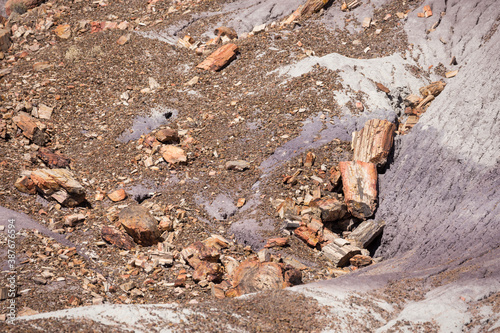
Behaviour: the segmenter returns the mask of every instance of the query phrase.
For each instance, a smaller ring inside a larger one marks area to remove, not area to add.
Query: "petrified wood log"
[[[350,259],[354,256],[361,253],[361,249],[358,248],[352,245],[348,245],[340,246],[334,243],[330,243],[325,246],[322,249],[323,252],[329,260],[338,267],[342,267],[348,264]]]
[[[367,248],[375,238],[379,236],[382,232],[386,222],[382,221],[368,220],[363,222],[347,237],[354,242],[358,246],[363,248]]]
[[[370,163],[358,161],[347,162],[340,162],[339,167],[342,175],[343,191],[348,211],[355,217],[365,220],[373,215],[377,206],[377,182],[378,178],[376,166],[374,163]]]
[[[238,50],[238,46],[234,44],[230,43],[221,47],[215,51],[209,56],[201,63],[196,68],[213,71],[217,71],[221,69],[225,66],[235,58]]]
[[[391,150],[393,144],[394,134],[396,129],[396,125],[386,120],[373,119],[366,122],[364,128],[359,131],[353,133],[352,146],[354,151],[353,160],[358,160],[364,162],[369,162],[377,164],[377,166],[383,166],[387,162],[387,158]]]

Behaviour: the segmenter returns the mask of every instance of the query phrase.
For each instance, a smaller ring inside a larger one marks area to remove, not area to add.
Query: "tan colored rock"
[[[128,250],[132,249],[135,245],[133,239],[127,234],[126,234],[112,226],[104,226],[101,230],[101,236],[105,241],[110,243],[116,246],[121,249]]]
[[[244,206],[246,202],[246,199],[244,198],[239,198],[237,202],[237,208],[240,208]]]
[[[161,147],[160,152],[165,160],[169,163],[173,164],[178,163],[183,163],[187,162],[187,156],[183,149],[172,145],[166,145],[166,146]]]
[[[118,202],[126,199],[127,198],[127,194],[125,190],[123,189],[119,189],[109,193],[108,194],[108,198],[114,202]]]
[[[234,44],[230,43],[221,47],[214,52],[209,56],[201,63],[196,68],[212,71],[219,71],[224,67],[230,62],[235,59],[238,51],[238,46]]]
[[[54,33],[60,38],[64,39],[68,39],[71,35],[71,28],[69,24],[58,25],[54,30]]]
[[[181,287],[185,285],[187,278],[187,271],[183,269],[182,268],[179,272],[175,281],[174,284],[175,287]]]
[[[213,235],[202,242],[206,245],[206,246],[214,248],[218,250],[220,250],[225,249],[229,247],[229,241],[227,240],[223,237],[222,236],[213,234]]]
[[[311,168],[314,164],[316,157],[316,156],[313,152],[309,152],[306,154],[306,158],[304,162],[304,167],[309,168]]]
[[[48,199],[53,199],[60,203],[61,205],[71,207],[77,206],[85,201],[85,191],[83,187],[73,176],[72,172],[66,169],[39,169],[31,172],[30,177],[36,187],[38,192]]]
[[[365,220],[373,215],[377,206],[377,182],[378,178],[376,166],[374,163],[370,163],[358,161],[354,161],[352,162],[340,162],[339,165],[340,171],[342,175],[343,191],[348,211],[355,217]]]
[[[159,240],[161,234],[156,220],[151,216],[146,208],[140,205],[134,204],[123,209],[118,215],[119,221],[129,235],[133,238],[136,243],[146,246],[156,244]]]
[[[168,128],[164,129],[162,129],[158,131],[154,134],[156,139],[160,142],[166,144],[179,143],[180,139],[179,138],[178,131],[174,129]]]
[[[396,125],[386,120],[373,119],[366,122],[364,126],[360,131],[354,132],[352,136],[353,158],[354,161],[370,162],[375,164],[380,167],[385,165],[388,156],[392,148],[396,127]]]
[[[419,90],[421,94],[424,98],[428,96],[428,95],[432,95],[436,98],[444,89],[446,85],[446,83],[441,81],[437,81],[425,86],[420,88]]]
[[[119,39],[115,42],[119,45],[123,45],[127,43],[130,39],[131,38],[131,34],[126,34],[119,37]]]

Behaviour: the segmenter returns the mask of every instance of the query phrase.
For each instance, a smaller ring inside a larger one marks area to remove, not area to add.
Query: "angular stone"
[[[214,52],[201,63],[196,68],[213,71],[218,71],[220,70],[235,58],[238,51],[238,46],[234,44],[230,43],[221,47]]]
[[[304,167],[309,168],[311,168],[314,164],[316,157],[315,153],[309,152],[306,154],[306,158],[304,162]]]
[[[121,249],[128,250],[132,249],[135,245],[133,239],[127,234],[126,234],[112,226],[104,226],[101,230],[101,236],[105,241],[110,243],[116,246]]]
[[[379,167],[383,166],[387,162],[387,158],[392,148],[396,127],[396,125],[386,120],[373,119],[366,122],[363,129],[352,134],[353,160],[358,161],[376,163]]]
[[[377,206],[377,182],[378,178],[376,166],[374,163],[370,163],[358,161],[351,162],[340,162],[339,167],[342,175],[343,191],[348,211],[355,217],[365,220],[373,215]]]
[[[365,220],[350,234],[348,238],[354,241],[356,245],[363,248],[367,248],[371,243],[375,239],[381,234],[385,226],[385,221]]]
[[[350,261],[351,265],[358,267],[361,267],[370,265],[372,262],[372,258],[368,256],[360,255],[356,255],[351,258],[350,257]]]
[[[201,261],[213,262],[215,263],[219,260],[220,254],[220,250],[210,246],[208,246],[202,242],[195,242],[182,250],[181,254],[185,260],[189,263],[189,265],[195,269],[197,268]]]
[[[127,198],[127,194],[124,189],[118,189],[108,194],[109,199],[113,201],[114,202],[118,202],[126,199]]]
[[[14,123],[22,130],[24,136],[31,140],[36,144],[40,146],[44,146],[49,140],[49,136],[38,126],[38,124],[31,116],[24,112],[19,112],[19,114],[13,118]]]
[[[11,36],[10,31],[9,29],[0,29],[0,51],[5,52],[7,52],[11,44],[10,37]]]
[[[331,222],[339,220],[343,218],[348,214],[347,207],[345,203],[340,201],[335,198],[322,198],[311,201],[310,206],[314,208],[319,208],[321,220],[324,222]]]
[[[222,26],[223,27],[216,28],[214,32],[216,35],[221,37],[226,36],[230,39],[237,39],[238,37],[237,33],[236,32],[233,28]]]
[[[47,0],[8,0],[5,4],[5,8],[7,16],[10,16],[11,13],[18,8],[25,11],[36,7],[45,2]],[[18,14],[22,14],[24,13],[20,13]]]
[[[64,206],[73,207],[85,202],[85,191],[82,185],[77,180],[73,178],[72,172],[66,169],[39,169],[31,172],[30,177],[39,192],[46,198],[50,198],[54,199]]]
[[[424,98],[430,95],[432,95],[436,98],[444,89],[446,85],[446,83],[441,81],[437,81],[425,86],[420,88],[419,90],[421,94]]]
[[[39,149],[37,153],[37,157],[41,159],[49,168],[65,168],[69,167],[71,160],[58,152],[55,152],[51,149],[43,147]]]
[[[250,163],[246,161],[242,160],[239,160],[235,161],[228,161],[225,166],[227,170],[233,170],[242,172],[250,168]]]
[[[196,268],[192,276],[194,281],[197,282],[203,280],[210,282],[219,282],[222,278],[223,270],[220,264],[206,261],[201,261]]]
[[[162,129],[158,131],[154,134],[156,139],[162,143],[167,144],[175,143],[179,143],[180,139],[179,138],[178,131],[174,129],[168,128],[164,129]]]
[[[85,215],[80,213],[81,214],[75,214],[69,215],[64,217],[64,225],[72,227],[76,225],[76,223],[81,222],[79,221],[84,221],[86,217]]]
[[[227,240],[223,237],[222,236],[213,234],[213,235],[202,242],[206,245],[206,246],[214,248],[218,250],[220,250],[225,249],[229,247],[229,241]]]
[[[350,259],[354,256],[361,253],[361,249],[351,245],[339,246],[334,243],[330,243],[323,247],[322,250],[326,257],[334,264],[338,267],[342,267],[348,264]]]
[[[161,147],[160,152],[165,160],[169,163],[173,164],[178,163],[183,163],[187,161],[187,156],[183,149],[172,145],[166,145],[166,146]]]
[[[241,263],[235,271],[232,283],[233,289],[225,295],[231,297],[240,296],[244,294],[268,290],[277,290],[281,289],[285,286],[283,276],[283,272],[281,266],[278,264],[269,262],[261,263],[255,258],[250,258]]]
[[[283,247],[287,245],[288,243],[288,238],[271,238],[273,239],[268,239],[266,245],[263,247],[267,248],[278,247]]]
[[[174,287],[181,287],[185,285],[187,278],[187,271],[183,269],[181,270],[180,270],[174,283]]]
[[[58,37],[64,39],[69,39],[67,38],[71,37],[71,26],[68,24],[60,24],[62,25],[58,25],[54,30],[54,32],[57,36]]]
[[[129,235],[133,238],[136,243],[147,246],[155,244],[159,241],[160,233],[157,222],[149,213],[145,207],[138,205],[132,205],[123,209],[119,214],[119,221]]]
[[[32,194],[36,194],[36,187],[34,183],[31,179],[31,178],[25,175],[17,179],[14,186],[21,192],[23,193]]]
[[[305,226],[303,226],[294,230],[294,234],[300,239],[312,247],[316,247],[316,246],[321,240],[321,236],[320,236],[313,230]]]
[[[123,45],[127,43],[130,39],[131,38],[131,34],[126,34],[119,37],[119,39],[115,42],[119,45]]]

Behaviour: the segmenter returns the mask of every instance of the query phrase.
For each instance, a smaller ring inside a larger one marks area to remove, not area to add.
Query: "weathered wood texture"
[[[38,122],[28,114],[25,112],[19,112],[19,114],[13,118],[14,123],[22,130],[23,135],[39,146],[43,146],[49,141],[49,137],[40,127]]]
[[[361,249],[352,245],[348,245],[340,246],[334,243],[329,243],[321,249],[325,255],[332,263],[338,267],[342,267],[347,265],[352,257],[358,254],[361,254]]]
[[[8,51],[9,48],[11,44],[10,37],[10,31],[7,29],[0,29],[0,51],[4,52]]]
[[[238,46],[234,44],[230,43],[221,47],[215,51],[209,56],[201,63],[196,68],[212,71],[218,71],[220,70],[235,58],[238,51]]]
[[[441,81],[437,81],[425,86],[420,88],[419,90],[421,94],[424,98],[428,96],[428,95],[432,95],[435,97],[439,95],[442,92],[446,85],[446,83]]]
[[[365,220],[350,234],[348,238],[353,241],[353,243],[362,248],[367,248],[371,244],[373,240],[381,234],[385,225],[385,221]]]
[[[377,182],[378,178],[376,166],[374,163],[370,163],[358,161],[346,162],[339,162],[339,167],[342,175],[343,191],[348,211],[355,217],[365,220],[373,215],[377,206]]]
[[[386,120],[373,119],[366,122],[364,128],[359,131],[353,133],[352,146],[354,151],[353,160],[358,160],[364,162],[369,162],[377,164],[377,166],[383,166],[387,162],[387,158],[392,148],[396,126],[396,125]]]
[[[75,179],[70,171],[66,169],[39,169],[31,172],[30,177],[39,192],[46,198],[52,198],[64,206],[73,207],[78,205],[85,201],[85,191],[82,185]]]

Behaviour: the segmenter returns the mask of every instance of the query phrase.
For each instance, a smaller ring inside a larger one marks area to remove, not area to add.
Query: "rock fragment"
[[[340,171],[342,175],[343,191],[348,211],[355,217],[365,220],[373,215],[377,206],[377,182],[378,178],[376,166],[374,163],[370,163],[358,161],[353,161],[351,162],[340,162],[339,165]]]
[[[250,163],[246,161],[242,160],[239,160],[235,161],[228,161],[225,166],[227,170],[233,170],[242,172],[250,168]]]
[[[173,164],[179,163],[183,163],[187,162],[187,156],[183,149],[179,147],[172,145],[165,145],[167,146],[163,146],[160,150],[160,154],[161,153],[166,162]]]
[[[219,71],[224,67],[230,62],[235,59],[238,51],[238,46],[234,44],[230,43],[221,47],[214,52],[209,56],[201,63],[196,68],[212,71]]]
[[[30,173],[29,176],[33,182],[38,192],[42,194],[46,198],[55,200],[64,206],[71,207],[77,206],[85,201],[85,192],[83,187],[77,180],[73,178],[73,174],[68,169],[38,169]]]
[[[51,149],[43,147],[39,149],[37,153],[37,157],[41,159],[49,168],[65,168],[69,167],[70,163],[70,159],[66,157],[62,154],[58,152],[55,152]]]
[[[6,29],[0,29],[0,51],[5,52],[7,52],[11,44],[10,35],[11,37],[10,30]]]
[[[346,266],[351,258],[358,254],[361,254],[361,249],[358,248],[352,245],[348,245],[340,246],[334,243],[330,243],[322,248],[322,250],[326,257],[334,264],[338,267]]]
[[[162,129],[158,131],[154,134],[156,139],[160,142],[165,144],[178,143],[180,142],[178,131],[174,129],[168,128],[164,129]]]
[[[151,216],[146,208],[142,206],[134,204],[123,209],[118,215],[119,221],[129,235],[133,238],[136,243],[146,246],[156,244],[159,240],[160,236],[160,232],[157,221]]]
[[[353,158],[354,161],[358,161],[374,163],[380,167],[384,166],[392,148],[396,127],[396,125],[386,120],[373,119],[366,122],[364,126],[360,131],[354,132],[352,136]]]
[[[19,114],[13,118],[14,123],[22,130],[23,135],[39,146],[43,146],[49,141],[49,137],[42,128],[43,127],[29,115],[25,112],[19,112]]]
[[[349,236],[348,238],[352,240],[358,246],[363,248],[367,248],[382,232],[385,226],[385,221],[366,220],[361,223]]]
[[[128,250],[132,249],[135,245],[133,239],[127,234],[126,234],[112,226],[104,226],[101,230],[101,237],[107,242],[118,247],[119,248],[124,250]]]
[[[127,198],[127,194],[125,190],[123,189],[118,189],[108,194],[109,199],[113,201],[114,202],[118,202],[126,199]]]

